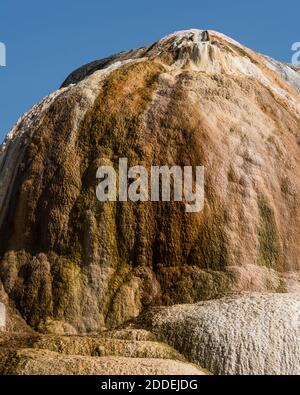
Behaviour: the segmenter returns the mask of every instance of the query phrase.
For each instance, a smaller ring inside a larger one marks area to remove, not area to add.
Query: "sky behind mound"
[[[292,54],[291,49],[292,42],[300,41],[298,19],[300,7],[298,0],[278,1],[263,0],[250,2],[228,1],[200,2],[196,0],[185,1],[171,0],[146,2],[134,0],[124,2],[113,0],[106,2],[91,0],[84,3],[77,0],[53,1],[43,4],[36,0],[31,0],[24,2],[3,0],[0,6],[0,42],[5,42],[7,49],[7,68],[0,67],[0,142],[17,119],[35,103],[60,85],[66,75],[77,67],[90,61],[101,58],[120,51],[142,46],[174,31],[191,28],[210,29],[220,31],[253,49],[283,61],[290,62]]]

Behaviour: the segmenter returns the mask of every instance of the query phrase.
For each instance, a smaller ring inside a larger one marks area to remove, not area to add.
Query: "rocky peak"
[[[148,46],[134,50],[129,51],[125,51],[102,60],[92,62],[72,72],[63,83],[62,87],[78,82],[94,72],[100,70],[113,66],[118,67],[123,63],[148,59],[161,61],[164,65],[168,65],[176,70],[189,68],[207,73],[216,74],[223,74],[244,75],[258,80],[270,89],[276,90],[276,94],[286,95],[287,86],[282,86],[282,82],[284,81],[299,93],[300,91],[300,75],[293,66],[279,62],[269,57],[260,54],[253,51],[231,38],[221,33],[211,30],[190,29],[176,32],[165,37]],[[280,79],[278,82],[278,75]]]

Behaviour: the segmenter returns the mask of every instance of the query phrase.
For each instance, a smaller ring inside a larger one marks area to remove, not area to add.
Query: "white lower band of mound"
[[[152,331],[188,357],[191,361],[199,363],[203,367],[216,374],[300,374],[300,294],[247,294],[242,296],[230,297],[187,305],[176,305],[171,307],[158,309],[151,317]]]
[[[0,330],[3,330],[5,328],[6,322],[6,312],[5,305],[2,303],[0,303]]]

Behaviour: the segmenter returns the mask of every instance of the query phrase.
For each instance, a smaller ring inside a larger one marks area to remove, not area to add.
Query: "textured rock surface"
[[[106,60],[94,62],[72,73],[61,89],[46,98],[21,119],[0,148],[0,287],[9,304],[8,319],[13,323],[23,318],[32,327],[44,332],[74,334],[115,327],[139,315],[146,307],[160,304],[191,303],[233,292],[251,291],[268,291],[281,292],[299,290],[300,222],[299,188],[300,178],[299,126],[300,120],[299,73],[287,65],[279,63],[254,52],[218,33],[210,32],[208,42],[201,31],[193,30],[173,34],[145,48],[120,54]],[[98,203],[95,193],[97,165],[105,163],[117,166],[119,157],[128,157],[130,165],[205,165],[206,205],[201,213],[191,214],[185,212],[183,203]]]
[[[112,338],[101,334],[93,336],[71,336],[33,335],[24,337],[12,335],[6,337],[0,338],[0,346],[8,348],[12,346],[12,344],[16,343],[23,348],[30,347],[36,349],[42,349],[56,352],[67,355],[98,356],[115,356],[143,358],[171,359],[185,362],[185,358],[171,347],[166,344],[155,341],[144,340]]]
[[[202,302],[191,305],[177,305],[166,308],[157,308],[144,317],[144,321],[159,337],[173,346],[188,357],[190,361],[195,361],[215,374],[300,374],[300,294],[252,294]]]
[[[208,374],[208,371],[187,362],[185,358],[171,347],[163,343],[157,342],[153,334],[144,330],[130,329],[125,329],[121,331],[107,332],[96,336],[58,336],[31,334],[23,335],[10,334],[0,335],[0,374],[133,374]]]
[[[94,357],[72,356],[63,355],[53,352],[42,350],[25,349],[13,351],[0,349],[0,374],[35,375],[127,375],[133,374],[140,375],[201,375],[206,374],[194,365],[171,360],[133,358],[117,357]]]

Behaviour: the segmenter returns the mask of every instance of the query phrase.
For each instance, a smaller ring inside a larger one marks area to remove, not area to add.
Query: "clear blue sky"
[[[251,48],[281,60],[290,62],[292,42],[300,41],[300,0],[294,0],[257,0],[249,1],[227,0],[223,1],[215,0],[107,0],[53,0],[49,1],[33,0],[1,0],[0,9],[0,42],[5,42],[7,49],[7,67],[0,67],[0,141],[21,114],[28,110],[36,102],[59,86],[69,72],[81,65],[120,51],[145,45],[173,31],[192,28],[211,29],[223,32]]]

